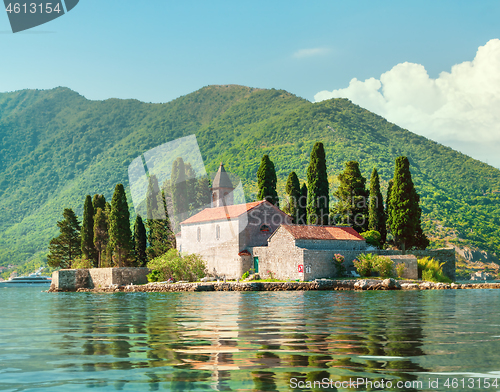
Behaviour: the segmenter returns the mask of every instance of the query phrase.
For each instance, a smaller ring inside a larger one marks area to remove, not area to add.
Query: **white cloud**
[[[309,48],[307,49],[301,49],[295,52],[292,56],[292,57],[297,58],[303,58],[315,56],[323,55],[329,52],[331,50],[327,48]]]
[[[384,117],[390,121],[411,131],[447,144],[469,142],[491,144],[500,143],[500,39],[492,39],[483,46],[479,47],[474,60],[461,63],[452,67],[451,72],[442,72],[437,79],[430,78],[423,65],[406,62],[395,66],[390,70],[382,74],[379,79],[371,78],[364,81],[352,79],[347,88],[330,91],[320,91],[314,97],[316,101],[340,97],[347,98],[359,105]],[[492,160],[500,162],[497,157],[490,157],[490,165]],[[481,159],[476,153],[475,158]]]

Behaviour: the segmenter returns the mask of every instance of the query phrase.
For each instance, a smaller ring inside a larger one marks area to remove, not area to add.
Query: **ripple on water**
[[[129,293],[103,294],[81,293],[42,293],[36,288],[0,290],[0,300],[3,305],[0,329],[0,390],[30,391],[125,390],[135,391],[164,389],[181,391],[214,389],[219,390],[289,390],[290,379],[314,382],[327,378],[334,382],[364,377],[371,380],[424,381],[431,377],[500,377],[496,364],[500,363],[500,317],[494,309],[500,305],[500,290],[427,291],[417,292],[333,292],[326,291],[294,292]],[[436,390],[450,390],[440,385]],[[409,388],[392,390],[419,390]]]

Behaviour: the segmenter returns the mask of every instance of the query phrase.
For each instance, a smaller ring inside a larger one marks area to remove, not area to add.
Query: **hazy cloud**
[[[329,52],[331,50],[328,48],[308,48],[306,49],[301,49],[295,52],[292,57],[297,58],[303,58],[315,56],[323,55]]]
[[[500,39],[492,39],[483,46],[479,47],[474,60],[461,63],[452,67],[451,72],[442,72],[437,79],[430,78],[423,65],[406,62],[395,66],[389,71],[382,74],[379,79],[371,78],[364,81],[352,79],[347,88],[330,91],[320,91],[314,97],[316,101],[340,97],[347,98],[359,105],[384,117],[390,121],[411,131],[449,145],[467,142],[500,144]],[[500,160],[496,157],[490,157],[490,161],[497,161],[496,166],[500,165]],[[476,153],[474,157],[481,159]]]

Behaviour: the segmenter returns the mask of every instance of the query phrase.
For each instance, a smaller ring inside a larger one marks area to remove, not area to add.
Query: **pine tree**
[[[72,261],[77,257],[81,256],[81,246],[80,225],[76,216],[72,209],[64,209],[62,221],[57,222],[57,225],[60,231],[60,235],[51,240],[49,246],[49,252],[47,256],[48,265],[54,268],[58,267],[63,268],[71,268]]]
[[[307,214],[308,224],[327,225],[328,223],[329,209],[329,188],[326,164],[326,158],[323,144],[321,142],[317,142],[313,147],[311,154],[309,166],[307,172],[307,187],[308,191]]]
[[[149,246],[146,251],[147,255],[150,260],[162,255],[175,246],[175,238],[171,229],[169,217],[163,192],[160,191],[156,177],[153,174],[149,179],[147,195],[147,203],[148,213],[146,225],[148,230],[147,238],[149,243]]]
[[[83,215],[81,231],[81,249],[84,256],[91,261],[92,264],[95,268],[97,265],[97,254],[96,249],[94,245],[94,212],[91,195],[87,195],[85,199]]]
[[[397,247],[402,249],[403,253],[413,246],[424,249],[428,246],[428,241],[421,228],[421,210],[419,206],[419,196],[414,187],[407,157],[401,156],[396,159],[395,172],[392,186],[390,191],[389,208],[389,225]]]
[[[109,241],[108,226],[108,222],[107,217],[105,212],[102,208],[98,207],[95,214],[93,231],[94,235],[93,239],[94,243],[97,253],[97,261],[98,259],[97,267],[101,269],[103,262],[103,254],[105,254],[107,246]]]
[[[359,233],[366,231],[368,226],[368,192],[365,186],[366,180],[361,174],[358,162],[354,161],[350,161],[345,164],[345,169],[338,177],[340,184],[335,194],[338,200],[339,200],[335,207],[335,211],[339,214],[343,222],[350,224]]]
[[[275,205],[279,208],[279,200],[278,195],[276,190],[277,184],[277,178],[274,165],[272,161],[270,160],[268,155],[264,155],[261,161],[261,163],[257,172],[258,190],[257,200],[266,200]]]
[[[303,183],[302,187],[300,189],[300,196],[298,206],[298,222],[296,223],[303,225],[307,224],[307,203],[308,191],[306,183]]]
[[[183,159],[179,156],[173,163],[170,185],[171,194],[174,213],[173,222],[176,231],[180,228],[180,223],[187,217],[188,207],[188,200],[186,179],[185,172],[185,165]]]
[[[368,230],[374,230],[379,232],[381,236],[381,242],[383,245],[386,241],[387,234],[386,225],[386,218],[382,194],[380,190],[380,185],[379,176],[376,168],[374,168],[371,175],[370,180],[370,192],[369,213]]]
[[[300,189],[300,185],[299,180],[295,172],[292,171],[289,175],[287,181],[285,190],[288,196],[288,202],[286,207],[283,211],[292,217],[292,223],[298,223],[299,219],[299,213]]]
[[[147,248],[147,240],[146,229],[144,225],[143,221],[140,215],[137,215],[134,226],[134,243],[135,265],[138,267],[146,267],[147,261],[146,246]]]
[[[111,209],[109,221],[109,244],[115,258],[119,267],[127,266],[133,261],[132,254],[131,255],[133,246],[132,241],[132,236],[130,226],[130,217],[128,205],[123,184],[117,184],[113,196],[111,204]]]

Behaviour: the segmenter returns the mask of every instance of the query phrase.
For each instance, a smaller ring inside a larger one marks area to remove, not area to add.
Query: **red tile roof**
[[[322,226],[308,225],[280,225],[286,230],[296,239],[319,240],[349,240],[364,241],[365,239],[361,236],[351,227]]]
[[[207,208],[185,220],[180,224],[188,224],[211,221],[230,219],[236,218],[263,203],[271,203],[264,201],[259,201],[250,203],[234,205],[219,207],[211,208]]]

